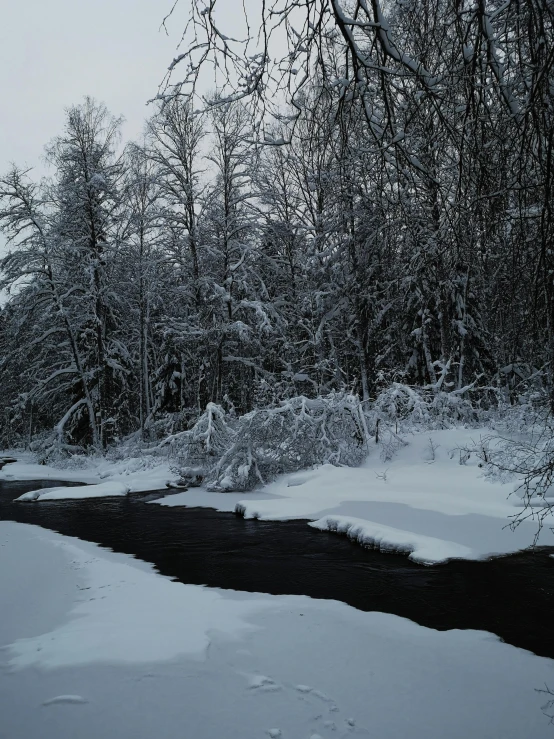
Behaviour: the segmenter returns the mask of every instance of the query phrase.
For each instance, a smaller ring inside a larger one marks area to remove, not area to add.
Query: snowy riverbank
[[[408,551],[415,560],[428,563],[444,561],[451,558],[478,559],[510,553],[528,547],[533,541],[538,524],[532,519],[523,522],[514,531],[509,528],[510,521],[522,508],[521,497],[513,492],[518,483],[494,481],[484,475],[477,456],[460,452],[491,432],[486,429],[458,429],[415,433],[405,437],[409,444],[398,450],[390,461],[381,461],[377,451],[359,468],[343,468],[325,465],[316,469],[283,476],[263,489],[263,494],[233,494],[228,497],[202,491],[188,491],[159,500],[160,505],[208,505],[223,510],[236,510],[246,517],[268,520],[309,519],[314,527],[348,535],[360,543],[386,551]],[[554,536],[546,521],[539,540],[540,545],[554,545]]]
[[[79,457],[80,464],[66,467],[37,464],[33,453],[11,450],[10,454],[17,458],[17,462],[6,465],[0,472],[0,480],[52,480],[84,483],[88,485],[96,485],[106,482],[121,483],[131,492],[136,492],[163,489],[176,475],[170,471],[170,466],[166,460],[154,457],[134,457],[129,459],[114,461],[100,457]]]
[[[504,483],[486,477],[475,454],[462,453],[491,430],[458,428],[438,431],[424,431],[405,436],[407,445],[398,449],[390,461],[382,461],[377,447],[360,468],[326,466],[282,476],[274,482],[252,493],[213,493],[198,487],[153,501],[165,506],[209,507],[221,511],[235,511],[247,517],[265,520],[308,519],[315,528],[344,534],[361,544],[387,551],[407,552],[414,560],[424,563],[440,562],[453,558],[477,559],[506,554],[526,548],[532,544],[538,524],[532,519],[523,522],[513,532],[508,523],[521,511],[522,500],[514,491],[515,481]],[[129,491],[162,490],[176,477],[168,462],[149,458],[137,458],[116,462],[92,458],[85,469],[59,469],[34,464],[29,457],[7,466],[0,473],[0,479],[54,479],[86,482],[92,486],[87,490],[79,489],[78,496],[110,494],[110,484]],[[554,546],[554,537],[547,520],[538,544]],[[53,495],[42,489],[38,497],[45,499]]]
[[[551,725],[541,710],[547,699],[535,690],[554,683],[554,662],[502,643],[489,633],[470,631],[437,632],[391,615],[361,612],[334,601],[315,601],[305,597],[257,595],[172,583],[144,562],[33,526],[0,522],[0,588],[4,605],[0,628],[0,710],[3,731],[12,739],[50,735],[62,739],[180,737],[248,739],[267,737],[364,737],[441,739],[551,737]]]

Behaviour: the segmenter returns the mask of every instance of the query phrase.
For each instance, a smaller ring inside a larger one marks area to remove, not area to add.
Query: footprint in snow
[[[337,712],[338,708],[333,700],[326,695],[322,692],[310,686],[304,685],[296,685],[295,689],[302,694],[310,694],[324,702],[328,704],[330,711]]]
[[[328,713],[327,718],[321,713],[315,713],[311,718],[315,722],[312,726],[312,732],[307,739],[326,739],[333,736],[337,739],[344,739],[355,736],[362,737],[370,737],[366,729],[357,726],[355,719],[350,717],[342,719],[340,715],[340,710],[335,701],[324,693],[311,686],[302,684],[292,686],[281,685],[266,675],[257,675],[250,678],[249,689],[264,692],[289,691],[292,687],[302,701],[315,706],[314,698],[321,709],[321,701],[326,705]],[[284,735],[279,728],[266,729],[266,734],[272,739],[281,739]]]
[[[249,689],[264,692],[274,692],[282,690],[282,686],[279,685],[273,680],[269,677],[262,675],[259,675],[252,677],[249,683]]]
[[[81,696],[77,695],[61,695],[50,699],[43,701],[42,706],[48,706],[56,704],[85,704],[89,702]]]

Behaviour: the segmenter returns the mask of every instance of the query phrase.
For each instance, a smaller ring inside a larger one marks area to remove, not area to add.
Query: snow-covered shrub
[[[503,404],[514,406],[516,405],[541,404],[548,400],[550,382],[548,366],[540,368],[524,362],[515,362],[498,369],[493,381],[496,386],[497,403],[499,406]]]
[[[234,441],[235,432],[229,423],[229,418],[221,406],[209,402],[205,411],[190,430],[167,437],[161,444],[176,461],[175,466],[182,482],[191,485],[196,484],[209,477],[218,462]]]
[[[368,453],[368,435],[364,416],[358,399],[350,395],[334,394],[328,396],[311,399],[301,396],[283,402],[274,408],[256,410],[240,418],[233,442],[221,457],[207,483],[212,490],[249,490],[259,484],[265,484],[279,474],[291,472],[325,463],[352,466],[360,464]]]
[[[152,440],[162,440],[171,435],[175,435],[186,430],[191,423],[195,421],[194,409],[184,409],[179,412],[168,412],[158,413],[156,419],[149,419],[145,431],[145,437]]]
[[[92,458],[82,453],[80,454],[75,454],[54,460],[49,462],[59,469],[79,471],[90,467]]]
[[[38,464],[54,464],[58,466],[66,464],[75,457],[78,458],[85,454],[85,450],[79,446],[67,443],[56,428],[53,432],[46,432],[36,435],[29,447],[30,451],[34,453]]]
[[[497,424],[503,431],[503,435],[491,434],[481,439],[470,451],[476,453],[486,474],[494,479],[504,482],[513,481],[513,494],[522,500],[518,512],[511,519],[511,527],[515,529],[522,521],[530,519],[537,523],[536,541],[544,524],[554,524],[554,418],[549,410],[543,404],[542,408],[523,407],[519,408],[515,407]],[[513,424],[519,419],[519,427]]]
[[[396,426],[400,424],[408,431],[411,425],[428,429],[435,429],[446,428],[459,423],[474,425],[479,419],[479,414],[466,395],[470,388],[465,388],[460,391],[438,391],[428,388],[417,388],[398,383],[392,383],[390,387],[382,391],[377,397],[371,408],[371,414],[376,420]]]
[[[549,425],[550,409],[549,396],[545,393],[530,392],[520,395],[516,404],[500,398],[495,413],[491,414],[490,425],[501,434],[512,438],[516,436],[527,439],[540,436],[545,428]]]
[[[277,405],[256,409],[240,418],[212,402],[190,430],[171,435],[156,447],[149,449],[150,453],[164,453],[174,460],[174,469],[184,484],[193,485],[203,483],[211,490],[228,491],[245,491],[269,482],[279,474],[293,472],[326,463],[356,467],[376,446],[383,461],[389,461],[406,442],[402,435],[417,430],[446,428],[460,423],[473,425],[484,418],[481,410],[475,410],[468,397],[471,388],[450,392],[429,388],[416,388],[394,382],[389,388],[381,392],[373,403],[359,401],[357,397],[343,393],[334,393],[324,397],[310,398],[299,396],[284,400]]]
[[[401,447],[407,443],[402,434],[426,430],[443,429],[458,425],[472,426],[489,421],[490,411],[482,411],[478,399],[475,405],[469,397],[474,386],[469,386],[458,391],[447,392],[435,387],[416,387],[394,382],[390,386],[380,392],[376,399],[366,410],[367,425],[380,448],[381,461],[389,461]]]

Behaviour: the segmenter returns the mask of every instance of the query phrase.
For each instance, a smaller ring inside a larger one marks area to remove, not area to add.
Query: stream
[[[427,567],[413,563],[404,556],[365,549],[338,535],[312,530],[305,521],[269,522],[245,519],[232,513],[220,513],[210,509],[169,507],[145,504],[169,492],[134,493],[127,497],[26,503],[13,502],[22,493],[42,487],[72,484],[52,481],[0,482],[0,519],[28,523],[99,544],[153,563],[159,572],[185,583],[269,594],[298,594],[341,601],[363,611],[381,611],[395,614],[435,629],[474,629],[490,631],[509,643],[554,659],[554,631],[552,624],[554,597],[554,561],[550,556],[552,550],[538,549],[484,562],[458,561]]]

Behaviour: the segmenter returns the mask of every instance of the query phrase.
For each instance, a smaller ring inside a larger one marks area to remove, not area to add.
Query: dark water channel
[[[554,658],[554,561],[545,550],[523,553],[486,562],[459,561],[427,568],[410,562],[405,556],[380,553],[364,549],[343,537],[310,529],[305,521],[263,522],[207,509],[173,508],[144,504],[161,494],[134,494],[125,498],[33,503],[16,503],[12,500],[28,490],[63,484],[51,480],[46,482],[0,482],[0,519],[39,525],[61,533],[97,543],[153,563],[160,572],[187,583],[274,594],[299,594],[342,601],[364,611],[377,610],[396,614],[435,629],[481,629],[495,633],[511,644],[531,650],[537,654]]]

